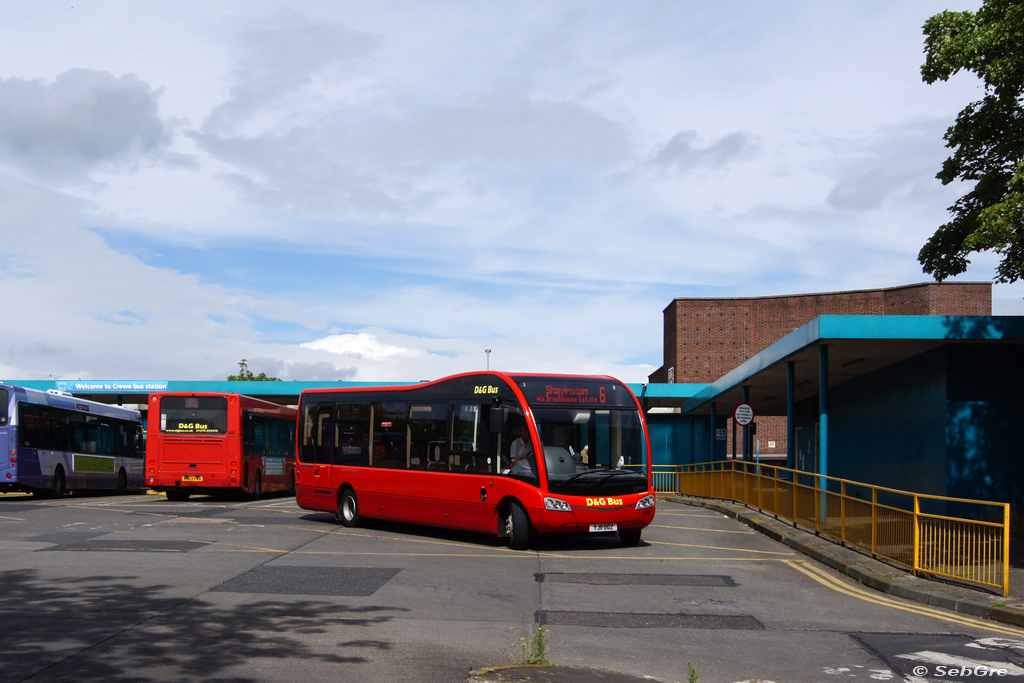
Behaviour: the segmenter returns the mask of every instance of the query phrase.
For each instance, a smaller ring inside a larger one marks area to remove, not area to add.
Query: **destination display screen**
[[[516,381],[530,405],[561,405],[617,407],[636,408],[633,397],[625,386],[615,380],[603,379],[544,377],[515,377]]]
[[[189,434],[193,435],[222,434],[227,431],[227,399],[223,397],[179,396],[165,396],[161,398],[160,417],[161,432],[169,434]]]

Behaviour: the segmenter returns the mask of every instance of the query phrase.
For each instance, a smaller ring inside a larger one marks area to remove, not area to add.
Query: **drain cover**
[[[243,573],[213,589],[217,592],[343,596],[371,596],[402,570],[398,568],[355,568],[320,566],[262,566]]]
[[[536,622],[541,625],[566,625],[617,628],[683,628],[709,630],[764,630],[764,625],[751,615],[729,615],[642,613],[612,613],[569,611],[552,611],[542,610],[535,614]]]

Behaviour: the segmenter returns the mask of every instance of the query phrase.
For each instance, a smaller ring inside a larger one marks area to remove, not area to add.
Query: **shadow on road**
[[[0,571],[0,682],[17,681],[39,674],[34,680],[103,681],[113,683],[136,681],[202,680],[218,683],[243,683],[267,679],[238,674],[255,659],[319,661],[325,664],[364,663],[376,651],[392,649],[393,643],[359,637],[361,628],[388,621],[401,609],[382,606],[351,607],[312,599],[263,600],[228,609],[197,599],[159,597],[168,586],[157,585],[140,588],[138,576],[102,576],[49,580],[34,570]],[[317,639],[318,634],[345,634],[344,640]]]

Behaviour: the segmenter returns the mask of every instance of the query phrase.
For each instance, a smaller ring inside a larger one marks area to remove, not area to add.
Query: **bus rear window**
[[[160,431],[168,434],[224,434],[227,429],[227,397],[163,396],[160,403]]]
[[[9,397],[7,389],[0,388],[0,426],[7,425],[8,423],[8,407]]]

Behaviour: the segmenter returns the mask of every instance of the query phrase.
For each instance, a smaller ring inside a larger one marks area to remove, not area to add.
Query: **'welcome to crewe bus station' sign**
[[[103,392],[139,392],[168,391],[168,381],[145,381],[123,380],[108,381],[104,380],[64,380],[55,382],[57,390],[71,392],[92,392],[96,393]]]

